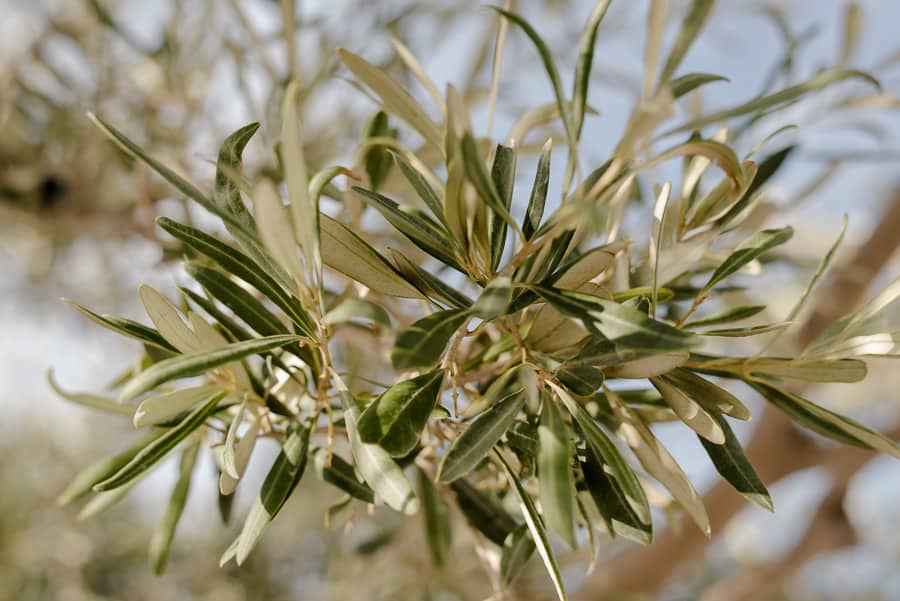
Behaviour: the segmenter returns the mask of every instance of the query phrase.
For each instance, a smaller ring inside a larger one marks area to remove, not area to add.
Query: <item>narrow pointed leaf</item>
[[[529,494],[524,488],[518,478],[504,458],[499,450],[495,448],[495,455],[501,464],[519,500],[522,513],[538,552],[542,559],[554,585],[555,590],[560,601],[567,601],[568,597],[565,590],[561,573],[556,559],[546,534],[545,527]]]
[[[701,497],[677,462],[646,425],[611,391],[607,391],[607,397],[620,424],[616,433],[632,450],[647,473],[663,485],[694,521],[700,530],[708,537],[711,532],[709,519]]]
[[[611,3],[611,0],[599,0],[595,4],[587,19],[580,38],[573,85],[572,102],[572,121],[576,138],[580,136],[584,118],[594,54],[598,29]]]
[[[155,388],[160,384],[179,378],[198,375],[206,371],[251,355],[264,353],[302,339],[298,336],[282,335],[244,341],[233,343],[212,351],[204,351],[178,356],[155,363],[132,379],[123,389],[120,395],[121,400],[129,400]]]
[[[155,574],[161,574],[165,568],[174,534],[186,503],[190,487],[193,470],[197,458],[200,445],[195,443],[183,452],[179,468],[179,476],[162,518],[151,536],[149,551],[150,562]]]
[[[696,337],[659,321],[654,320],[641,311],[596,296],[571,291],[540,287],[532,287],[538,294],[560,312],[577,320],[589,331],[599,334],[623,347],[645,348],[664,350],[681,350],[696,345],[697,341]]]
[[[396,271],[382,255],[346,226],[326,215],[322,215],[320,224],[321,228],[321,242],[323,261],[330,267],[380,294],[414,299],[422,295]]]
[[[802,380],[814,382],[823,382],[850,383],[862,381],[867,376],[867,368],[865,362],[857,359],[813,360],[799,360],[768,358],[761,358],[750,362],[746,368],[747,372],[756,375],[762,374],[781,378]]]
[[[573,549],[577,547],[574,532],[574,498],[575,492],[572,465],[574,450],[568,428],[553,399],[546,397],[543,402],[540,425],[538,429],[539,441],[538,466],[539,497],[541,502],[542,514],[549,529],[555,532]]]
[[[646,495],[636,475],[617,448],[586,411],[568,392],[554,385],[553,390],[572,416],[582,432],[588,446],[592,450],[601,472],[609,474],[610,482],[609,486],[622,498],[627,508],[627,513],[636,517],[639,523],[650,524],[650,508]]]
[[[353,187],[352,190],[361,196],[367,203],[376,208],[389,223],[425,252],[447,265],[462,271],[456,258],[454,247],[439,226],[434,226],[425,221],[421,215],[402,210],[397,203],[383,195],[358,187]]]
[[[310,336],[314,333],[314,328],[309,317],[302,308],[299,301],[289,293],[275,280],[246,255],[211,236],[197,229],[173,221],[162,216],[157,222],[163,229],[186,245],[217,263],[228,273],[251,285],[277,305],[301,331]]]
[[[82,470],[59,495],[56,500],[57,504],[61,506],[67,505],[81,498],[90,492],[97,483],[107,479],[117,472],[130,461],[139,452],[166,432],[160,429],[152,432],[142,438],[125,450],[112,456],[101,459]]]
[[[849,445],[870,449],[900,458],[900,448],[897,443],[849,418],[838,414],[815,404],[799,396],[763,382],[747,380],[747,383],[761,394],[771,403],[786,413],[797,422],[830,439]]]
[[[133,411],[133,407],[119,403],[112,399],[97,395],[85,393],[78,393],[68,392],[59,387],[54,378],[52,370],[48,370],[47,375],[47,379],[48,383],[55,393],[64,399],[71,402],[105,412],[122,415],[130,415]]]
[[[108,491],[130,483],[143,474],[167,455],[182,441],[204,424],[215,411],[222,394],[214,396],[207,404],[198,407],[183,419],[179,423],[151,442],[131,458],[128,463],[110,477],[94,485],[94,491]]]
[[[565,128],[572,164],[577,164],[577,132],[568,110],[568,102],[563,91],[560,77],[551,53],[546,44],[531,24],[517,14],[492,5],[491,8],[516,25],[528,36],[537,49],[554,91],[558,112]],[[585,64],[585,75],[580,79],[586,79],[590,72]]]
[[[308,429],[302,426],[295,426],[284,442],[281,450],[269,471],[244,523],[243,527],[236,541],[235,555],[238,565],[243,564],[265,530],[287,501],[301,480],[307,463],[307,454],[310,434]]]
[[[121,132],[103,120],[88,112],[88,117],[121,149],[132,157],[145,163],[183,194],[195,201],[211,213],[219,217],[227,224],[251,236],[253,232],[249,230],[244,222],[229,211],[222,209],[217,203],[210,199],[202,192],[171,169],[149,155]]]
[[[789,227],[778,229],[767,229],[753,235],[738,246],[713,273],[701,291],[701,295],[707,293],[718,283],[727,277],[735,273],[743,267],[769,250],[790,240],[793,234],[793,229]]]
[[[168,352],[177,352],[176,348],[154,329],[128,319],[107,315],[98,314],[76,303],[69,301],[64,301],[95,323],[118,334],[138,340],[143,343]]]
[[[424,296],[458,309],[464,309],[469,307],[473,304],[472,300],[459,290],[451,286],[418,265],[403,253],[390,249],[390,254],[398,270],[406,280],[413,284]]]
[[[185,323],[176,307],[160,293],[146,284],[140,287],[140,295],[147,314],[162,336],[182,353],[187,353],[200,350],[200,344],[196,335]]]
[[[618,483],[604,468],[604,461],[595,446],[587,442],[585,455],[579,457],[583,476],[589,492],[597,508],[604,520],[611,537],[622,536],[642,544],[649,544],[652,540],[652,528],[648,520],[644,520],[637,514]]]
[[[245,225],[245,229],[251,231],[255,230],[255,224],[241,197],[241,182],[235,180],[241,178],[242,164],[242,152],[252,137],[260,127],[259,123],[253,122],[237,130],[227,137],[219,149],[214,185],[214,193],[213,198],[220,208],[229,212]]]
[[[721,81],[730,82],[728,78],[714,74],[702,73],[690,73],[685,75],[671,80],[669,84],[672,94],[675,99],[679,98],[700,87],[710,83]]]
[[[688,50],[699,35],[709,18],[715,5],[715,0],[693,0],[682,22],[675,41],[660,75],[660,82],[664,84],[669,81],[681,63]]]
[[[518,224],[514,221],[482,159],[477,143],[471,133],[466,132],[461,141],[462,155],[466,176],[473,185],[481,198],[496,215],[511,227],[518,231]]]
[[[650,380],[660,393],[665,401],[682,421],[699,435],[716,444],[724,444],[725,436],[711,412],[706,409],[684,390],[676,387],[659,377],[655,377]]]
[[[188,264],[187,271],[209,294],[234,312],[234,314],[260,335],[267,336],[282,334],[289,334],[288,327],[252,294],[229,278],[226,274],[218,270],[196,264]]]
[[[442,136],[439,129],[409,93],[405,90],[381,69],[371,64],[361,57],[341,47],[338,51],[339,58],[354,74],[358,78],[377,94],[383,103],[386,110],[407,122],[410,126],[421,134],[424,140],[438,149],[442,149]]]
[[[736,397],[724,389],[712,383],[698,375],[688,370],[678,368],[661,377],[667,382],[682,391],[685,395],[694,400],[712,414],[719,413],[741,420],[751,420],[751,414],[748,408]]]
[[[508,213],[511,206],[515,179],[516,157],[516,152],[514,147],[498,145],[495,150],[495,155],[491,173],[491,178],[501,203]],[[492,218],[490,234],[491,244],[491,270],[496,271],[502,257],[507,235],[507,223],[501,215],[495,213]]]
[[[523,389],[519,388],[507,394],[480,416],[465,430],[455,440],[440,463],[438,471],[438,481],[446,483],[452,482],[475,468],[490,452],[493,447],[509,429],[526,401]]]
[[[770,511],[774,510],[771,497],[766,487],[745,455],[739,442],[724,417],[720,416],[714,416],[725,434],[725,443],[721,445],[714,444],[702,437],[697,436],[701,442],[719,474],[737,490],[740,494],[753,503]]]
[[[689,121],[663,133],[663,136],[684,132],[698,130],[708,125],[735,118],[743,115],[760,113],[787,104],[812,92],[818,91],[837,83],[850,79],[860,79],[878,88],[880,84],[870,74],[856,70],[830,69],[819,73],[803,83],[794,85],[772,94],[754,99],[736,106],[707,114]]]
[[[685,324],[684,328],[692,328],[723,324],[742,320],[753,316],[765,310],[767,305],[742,305],[727,309],[721,312],[701,318],[690,321]]]
[[[393,156],[401,172],[439,222],[446,226],[443,206],[440,198],[431,185],[426,177],[417,169],[399,152],[392,152]]]
[[[552,145],[552,138],[548,138],[543,147],[538,162],[524,221],[521,229],[526,240],[531,240],[535,233],[540,228],[545,206],[549,182]]]
[[[141,402],[133,414],[133,422],[136,429],[165,422],[194,407],[209,400],[212,396],[220,394],[222,390],[218,385],[204,385],[196,387],[184,388],[150,397]]]
[[[284,175],[290,200],[290,210],[295,236],[303,251],[308,274],[314,274],[314,282],[321,282],[322,259],[319,238],[319,225],[320,215],[317,197],[312,197],[309,193],[309,181],[301,138],[299,112],[300,87],[296,81],[291,81],[284,92],[281,117],[281,138]]]

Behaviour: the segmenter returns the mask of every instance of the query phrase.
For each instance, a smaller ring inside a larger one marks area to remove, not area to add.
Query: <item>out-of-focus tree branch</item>
[[[795,427],[785,415],[767,405],[746,451],[749,458],[764,481],[770,483],[801,469],[823,464],[834,473],[834,484],[801,542],[782,563],[760,570],[758,576],[751,576],[742,587],[739,582],[728,595],[712,599],[745,599],[768,598],[766,594],[778,591],[782,583],[814,553],[852,543],[852,531],[843,514],[842,502],[847,483],[857,469],[872,457],[871,452],[850,448],[827,449],[819,446]],[[698,529],[684,528],[677,532],[665,532],[652,545],[628,551],[600,567],[573,598],[584,601],[604,598],[623,593],[651,593],[660,590],[684,564],[699,558],[709,542]],[[898,191],[866,242],[860,247],[846,267],[837,271],[820,297],[819,302],[796,338],[800,346],[807,344],[832,322],[859,304],[869,286],[900,245],[900,193]],[[726,482],[719,482],[704,497],[713,531],[720,531],[744,505],[744,501]]]

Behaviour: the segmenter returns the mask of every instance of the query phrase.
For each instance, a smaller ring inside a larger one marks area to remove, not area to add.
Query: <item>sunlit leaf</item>
[[[377,292],[391,296],[411,298],[419,297],[420,293],[408,282],[396,272],[384,257],[345,225],[323,214],[320,221],[321,231],[321,244],[323,260],[328,266]]]
[[[129,400],[155,388],[159,385],[174,379],[197,375],[214,368],[251,355],[263,353],[302,339],[298,336],[280,335],[233,343],[218,349],[187,354],[164,360],[154,364],[133,378],[123,389],[120,394],[121,400]]]
[[[852,70],[830,69],[819,73],[803,83],[794,85],[772,94],[754,99],[731,108],[713,112],[691,120],[661,134],[665,136],[677,133],[697,130],[709,125],[744,115],[756,113],[782,106],[808,94],[825,88],[848,79],[860,79],[878,88],[878,82],[870,75],[862,71]]]
[[[366,61],[361,57],[341,47],[337,52],[341,60],[353,73],[357,77],[379,96],[386,110],[406,122],[423,136],[424,140],[440,149],[442,145],[442,136],[438,128],[406,90],[405,90],[381,69]]]
[[[161,394],[146,399],[133,411],[133,423],[136,428],[162,423],[208,400],[214,395],[218,395],[222,392],[220,387],[216,385],[205,385],[196,387],[185,388]]]
[[[677,388],[660,377],[650,379],[666,402],[684,423],[699,435],[716,444],[724,444],[725,436],[711,412],[704,407],[684,389]]]

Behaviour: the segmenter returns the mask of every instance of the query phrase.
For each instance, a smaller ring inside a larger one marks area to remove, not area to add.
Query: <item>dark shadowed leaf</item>
[[[330,465],[325,465],[328,454],[327,450],[323,448],[315,448],[312,452],[314,467],[321,480],[335,486],[349,495],[366,503],[373,504],[375,500],[374,491],[364,483],[359,481],[352,465],[333,452],[330,457]]]
[[[603,475],[602,481],[598,480],[598,485],[602,485],[603,495],[611,493],[624,504],[627,515],[635,517],[639,524],[650,525],[650,507],[645,493],[636,475],[615,445],[580,404],[567,391],[554,386],[554,391],[572,416],[591,452],[591,466],[596,466]]]
[[[487,539],[500,546],[504,545],[506,538],[517,526],[516,521],[491,497],[480,491],[464,479],[457,479],[449,485],[460,509],[469,524],[484,535]]]
[[[538,161],[531,193],[523,224],[521,228],[526,239],[530,240],[540,227],[544,212],[550,175],[550,163],[552,148],[552,138],[548,138],[543,147]]]
[[[771,497],[766,487],[745,455],[739,442],[724,417],[720,416],[714,416],[725,434],[725,443],[721,445],[713,444],[702,437],[698,437],[720,475],[736,489],[739,493],[750,501],[770,511],[774,510]]]
[[[515,179],[516,157],[515,148],[501,145],[497,145],[491,172],[491,178],[502,204],[508,212],[511,206]],[[507,224],[502,216],[495,213],[492,218],[490,234],[491,246],[491,268],[494,272],[499,266],[507,236]]]
[[[221,209],[231,214],[237,219],[244,224],[246,230],[251,232],[255,230],[255,222],[243,202],[241,196],[241,181],[236,181],[241,177],[242,163],[242,152],[252,137],[260,127],[259,123],[253,122],[237,130],[227,137],[221,146],[218,153],[215,178],[213,199]]]

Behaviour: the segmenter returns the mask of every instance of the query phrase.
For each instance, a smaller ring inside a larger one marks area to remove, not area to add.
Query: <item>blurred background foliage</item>
[[[171,291],[170,256],[153,223],[158,214],[203,221],[160,180],[112,146],[85,118],[85,110],[96,111],[195,182],[211,182],[216,149],[223,136],[253,119],[264,125],[244,155],[250,178],[279,168],[274,153],[281,88],[292,73],[304,83],[305,155],[315,167],[339,163],[351,153],[374,106],[351,82],[334,57],[336,46],[361,52],[408,83],[414,81],[391,45],[391,35],[405,42],[437,82],[453,81],[473,105],[486,96],[497,19],[474,2],[300,1],[290,23],[290,3],[267,0],[44,0],[28,2],[1,1],[0,37],[0,379],[7,384],[0,435],[0,599],[482,599],[490,593],[489,580],[459,523],[454,559],[441,573],[430,566],[415,519],[405,520],[387,512],[354,516],[351,528],[329,528],[322,519],[335,498],[309,476],[245,567],[218,569],[217,558],[232,536],[206,508],[215,505],[213,465],[204,458],[209,482],[193,491],[165,576],[155,578],[146,563],[146,545],[176,466],[167,464],[118,505],[97,518],[79,522],[76,512],[57,509],[53,500],[79,467],[127,443],[127,428],[108,418],[65,405],[48,391],[42,372],[50,364],[66,387],[81,388],[128,367],[132,346],[83,322],[55,299],[64,295],[111,313],[138,316],[133,291],[141,280]],[[894,0],[861,1],[855,10],[838,0],[778,2],[723,0],[704,38],[688,59],[733,81],[697,94],[693,102],[720,106],[807,78],[816,68],[841,62],[874,72],[884,89],[848,102],[847,85],[795,105],[787,117],[802,127],[780,134],[802,144],[771,192],[771,210],[797,226],[798,236],[787,248],[796,268],[774,271],[765,302],[787,308],[832,238],[844,211],[851,216],[847,247],[863,245],[897,187],[899,55],[892,43],[900,7]],[[848,544],[826,547],[779,577],[777,593],[796,599],[900,599],[900,547],[892,534],[900,530],[900,468],[879,457],[855,475],[839,504],[855,534]],[[728,586],[789,558],[817,504],[831,491],[828,473],[811,468],[790,475],[771,488],[778,511],[774,516],[746,508],[666,590],[665,599],[728,598]],[[646,3],[615,3],[600,32],[593,101],[601,116],[586,123],[585,140],[594,140],[602,157],[639,92]],[[516,115],[552,98],[533,52],[519,36],[509,37],[495,131],[507,131]],[[820,399],[888,431],[898,418],[898,374],[874,362],[865,394],[846,399],[838,386]],[[563,65],[572,63],[575,40],[591,3],[549,0],[516,6],[544,33]],[[708,487],[714,477],[676,432],[659,432],[694,480]],[[519,585],[521,598],[541,598],[545,585],[540,565]],[[259,479],[275,450],[255,456],[250,475]],[[881,281],[898,272],[897,260],[883,260]],[[569,562],[575,580],[581,579],[579,557]],[[235,513],[250,502],[238,494]],[[756,140],[777,128],[765,123]],[[672,13],[683,10],[684,2],[672,2]],[[842,253],[845,274],[852,252]]]

